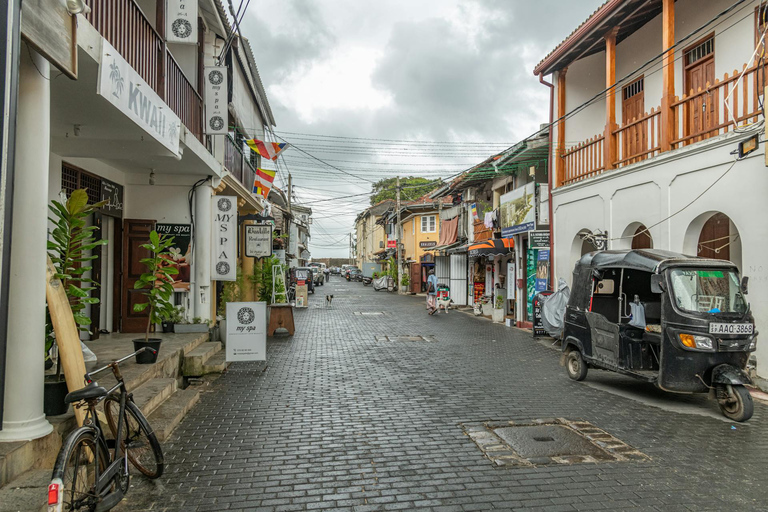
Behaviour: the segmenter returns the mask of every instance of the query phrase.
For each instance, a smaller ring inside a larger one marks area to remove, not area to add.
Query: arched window
[[[635,231],[632,240],[631,249],[653,249],[653,241],[650,232],[645,226],[641,224]]]

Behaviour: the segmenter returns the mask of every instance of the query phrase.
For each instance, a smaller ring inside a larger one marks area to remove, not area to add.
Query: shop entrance
[[[145,332],[148,316],[148,309],[140,313],[133,311],[134,304],[145,302],[144,291],[134,289],[135,284],[145,269],[140,259],[151,257],[150,252],[140,246],[149,242],[149,234],[155,228],[156,220],[125,219],[123,229],[123,248],[122,297],[122,325],[121,332],[132,333]]]

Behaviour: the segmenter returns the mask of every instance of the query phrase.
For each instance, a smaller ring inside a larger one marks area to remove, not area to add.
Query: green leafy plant
[[[107,201],[89,205],[86,189],[78,189],[73,192],[64,204],[54,200],[49,207],[54,216],[48,218],[54,226],[47,243],[47,251],[55,269],[55,277],[60,280],[66,293],[76,323],[82,331],[89,331],[91,320],[85,314],[86,305],[99,303],[99,298],[89,296],[98,285],[94,280],[84,276],[93,268],[90,264],[97,256],[90,253],[96,248],[107,244],[107,240],[96,240],[94,234],[98,226],[87,226],[87,218],[95,211],[105,205]],[[45,354],[46,360],[54,342],[53,327],[47,313]]]
[[[273,272],[273,268],[278,267],[280,273],[284,274],[285,268],[281,263],[279,258],[273,256],[265,259],[262,263],[261,268],[255,267],[252,281],[258,288],[258,300],[272,304]],[[285,288],[284,281],[279,281],[275,289],[276,295],[276,303],[286,303],[285,295],[278,295],[285,292]]]
[[[504,303],[504,299],[501,295],[497,295],[495,301],[495,306],[494,304],[495,309],[503,309]]]
[[[187,320],[184,315],[185,308],[181,307],[175,307],[173,312],[171,316],[169,317],[167,321],[175,324],[179,324],[183,323]]]
[[[154,229],[150,234],[150,242],[140,246],[151,252],[153,256],[139,260],[147,269],[135,283],[134,289],[146,289],[144,294],[148,302],[134,304],[134,312],[142,312],[149,308],[149,312],[145,334],[145,343],[148,339],[151,325],[167,321],[174,313],[176,309],[172,302],[173,293],[172,276],[178,274],[178,270],[175,266],[169,265],[172,255],[169,249],[174,243],[174,238],[169,236],[160,236]]]
[[[396,260],[392,257],[391,256],[388,260],[388,265],[387,269],[385,273],[387,276],[392,278],[396,280],[397,278],[397,265]]]
[[[377,279],[379,278],[379,274],[378,272],[374,272],[372,276],[373,279]]]
[[[236,271],[236,280],[226,282],[222,287],[217,314],[226,320],[226,307],[229,302],[242,302],[243,298],[244,280],[242,269],[239,265]]]
[[[410,275],[407,273],[403,273],[401,279],[401,286],[406,286],[406,287],[410,285]]]

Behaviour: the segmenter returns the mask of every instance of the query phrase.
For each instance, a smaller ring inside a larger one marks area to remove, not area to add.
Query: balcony
[[[736,70],[695,91],[690,89],[682,98],[675,96],[670,104],[672,132],[669,136],[669,149],[677,149],[727,133],[737,128],[757,122],[761,111],[758,93],[762,89],[757,66],[748,68],[744,65],[741,72]],[[620,168],[656,156],[662,152],[662,141],[661,107],[656,107],[636,118],[624,120],[623,124],[610,131],[615,157],[607,170]],[[579,143],[563,152],[563,173],[561,185],[566,185],[594,177],[606,172],[605,157],[605,131]]]
[[[202,142],[203,138],[202,118],[203,100],[169,52],[161,35],[157,32],[134,0],[90,0],[91,12],[86,14],[86,18],[92,25],[124,58],[168,105],[190,131]]]
[[[474,231],[474,236],[473,241],[478,242],[488,240],[493,238],[493,229],[490,229],[485,226],[483,220],[478,220],[473,223]]]
[[[227,135],[226,139],[224,161],[224,166],[236,180],[238,180],[247,190],[252,191],[256,171],[231,136]]]

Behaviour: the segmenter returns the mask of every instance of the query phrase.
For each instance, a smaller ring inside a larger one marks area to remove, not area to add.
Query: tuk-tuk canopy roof
[[[671,267],[717,267],[722,268],[727,267],[736,269],[736,265],[730,261],[692,256],[664,250],[652,249],[641,249],[637,250],[620,250],[598,251],[584,255],[579,261],[577,265],[599,269],[614,268],[627,268],[656,273]]]

